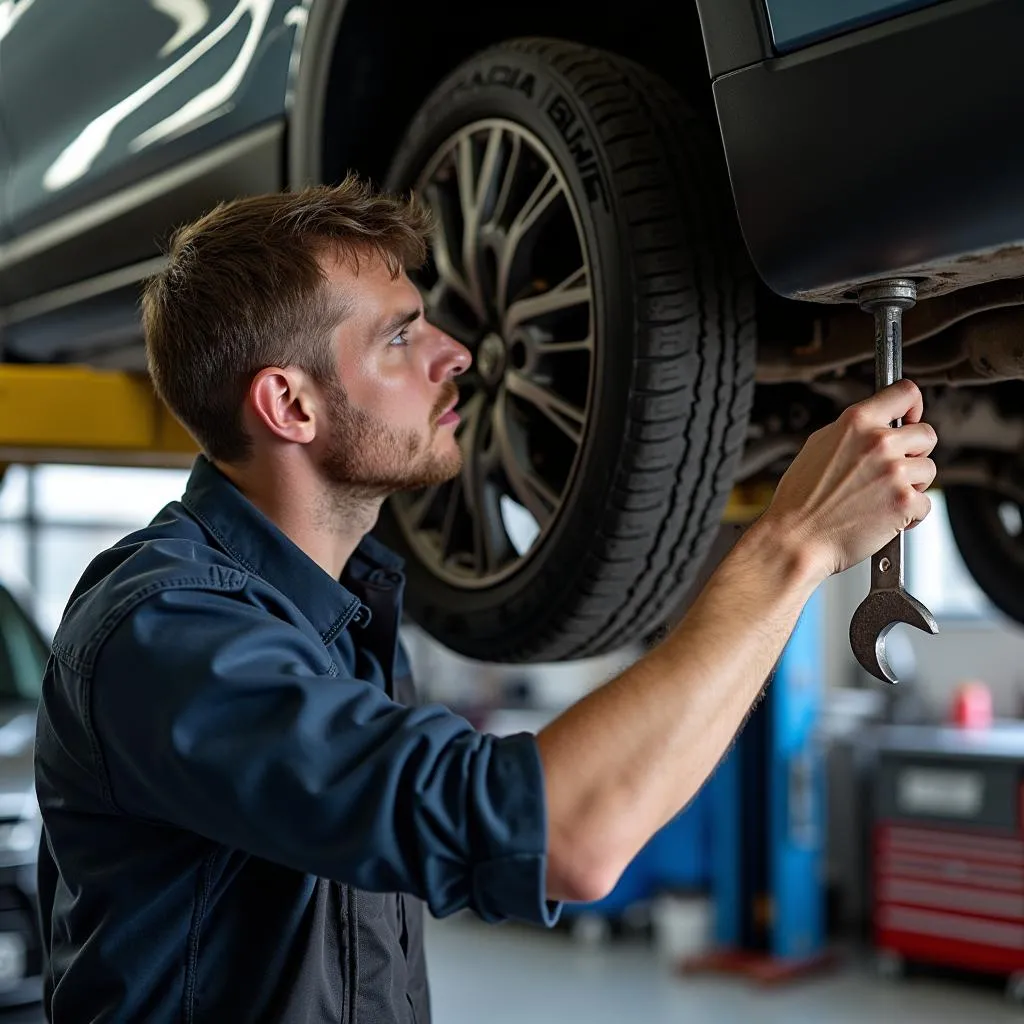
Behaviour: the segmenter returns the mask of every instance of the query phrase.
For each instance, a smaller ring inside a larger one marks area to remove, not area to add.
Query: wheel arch
[[[665,12],[657,0],[635,0],[629,6],[629,24],[625,24],[621,2],[593,4],[584,18],[573,0],[531,0],[482,13],[475,0],[442,0],[429,6],[405,0],[398,6],[380,4],[378,0],[312,0],[299,50],[292,93],[286,158],[288,186],[337,181],[351,168],[380,183],[407,125],[424,99],[449,72],[480,49],[515,36],[554,36],[609,50],[633,60],[660,75],[702,113],[714,118],[711,86],[697,5],[689,0],[678,6],[675,33],[664,32]]]

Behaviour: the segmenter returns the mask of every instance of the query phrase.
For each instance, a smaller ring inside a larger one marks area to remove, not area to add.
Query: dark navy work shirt
[[[420,900],[438,917],[469,907],[488,922],[514,918],[551,925],[559,909],[545,900],[546,823],[541,764],[532,734],[498,737],[482,734],[442,705],[416,705],[398,629],[403,581],[400,561],[370,537],[361,544],[338,582],[303,553],[206,459],[198,457],[183,498],[93,561],[74,592],[53,641],[38,719],[35,773],[44,826],[39,869],[47,1018],[54,1022],[329,1022],[427,1024],[431,1012],[422,945]]]

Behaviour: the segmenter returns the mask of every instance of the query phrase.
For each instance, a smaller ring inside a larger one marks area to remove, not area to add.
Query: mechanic
[[[772,503],[718,568],[678,628],[644,658],[534,734],[490,737],[442,706],[417,704],[398,635],[403,579],[399,561],[369,535],[388,493],[444,482],[461,470],[453,409],[471,353],[426,320],[420,295],[404,271],[423,262],[429,223],[423,208],[351,178],[337,187],[248,198],[223,205],[175,235],[165,268],[148,284],[142,305],[148,356],[155,387],[201,447],[182,499],[92,561],[75,590],[55,636],[38,718],[36,771],[44,828],[38,880],[46,948],[45,1010],[52,1022],[429,1022],[420,901],[436,916],[469,907],[486,921],[555,922],[561,901],[594,900],[607,893],[647,840],[685,806],[715,767],[761,693],[806,600],[825,578],[855,564],[928,514],[935,432],[923,422],[921,393],[905,380],[853,407],[811,437],[779,484]]]

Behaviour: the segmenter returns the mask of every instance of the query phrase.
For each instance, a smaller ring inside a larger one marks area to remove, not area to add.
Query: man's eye
[[[389,347],[400,347],[408,345],[409,341],[406,328],[392,339],[389,343]]]

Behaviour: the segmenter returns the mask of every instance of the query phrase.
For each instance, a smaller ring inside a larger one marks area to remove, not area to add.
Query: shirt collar
[[[360,609],[360,600],[340,582],[329,575],[288,537],[202,454],[195,460],[181,503],[202,523],[222,549],[247,570],[287,596],[302,612],[328,644]],[[368,536],[363,538],[342,574],[343,579],[363,580],[381,573],[399,580],[403,561],[375,538]]]

